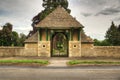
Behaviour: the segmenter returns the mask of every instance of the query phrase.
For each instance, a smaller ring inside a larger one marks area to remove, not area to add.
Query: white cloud
[[[120,2],[120,0],[69,0],[69,7],[71,10],[71,14],[74,18],[75,16],[77,20],[81,22],[80,23],[84,25],[85,27],[84,29],[87,34],[94,38],[103,39],[104,36],[106,31],[111,24],[112,19],[117,24],[119,24],[120,23],[119,16],[120,18],[119,14],[117,15],[113,15],[113,14],[105,16],[105,15],[94,16],[96,13],[104,11],[109,7],[111,10],[112,8],[114,13],[116,8],[118,9]],[[12,30],[15,30],[20,33],[22,32],[23,33],[28,34],[29,31],[32,30],[31,23],[32,23],[31,21],[33,17],[43,10],[42,4],[42,0],[9,0],[0,0],[0,25],[4,25],[7,22],[9,22],[13,24],[14,25],[14,29]]]
[[[120,24],[120,20],[119,19],[120,16],[118,16],[119,15],[119,13],[117,13],[118,15],[113,15],[116,14],[116,10],[117,10],[117,12],[119,12],[118,10],[120,9],[119,7],[120,5],[119,4],[120,4],[120,0],[70,0],[70,8],[72,10],[72,13],[71,13],[73,16],[76,16],[77,20],[79,20],[79,22],[81,22],[85,27],[84,29],[87,35],[90,35],[93,38],[101,39],[101,40],[104,39],[105,34],[109,27],[110,27],[112,21],[115,21],[115,23],[118,25],[118,24]],[[96,13],[98,13],[98,12],[103,12],[106,11],[106,9],[108,9],[107,11],[107,13],[109,12],[111,15],[108,15],[106,16],[106,15],[99,15],[99,16],[94,16]],[[86,17],[86,14],[88,14],[88,16]],[[108,6],[109,6],[109,9],[108,9]],[[111,11],[111,9],[113,10]],[[90,16],[89,15],[90,14]],[[113,6],[114,6],[114,7]]]
[[[36,15],[43,9],[41,5],[42,4],[42,0],[36,0],[32,1],[28,0],[11,0],[13,1],[9,0],[0,0],[0,11],[2,10],[2,12],[0,12],[0,19],[1,17],[0,22],[1,23],[3,23],[0,25],[3,25],[7,22],[11,22],[9,23],[13,24],[13,30],[18,31],[16,32],[28,34],[29,31],[32,30],[32,26],[31,25],[32,21],[31,21],[34,16]]]

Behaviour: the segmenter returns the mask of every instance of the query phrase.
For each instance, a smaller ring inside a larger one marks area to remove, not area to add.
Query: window
[[[74,45],[74,48],[78,47],[76,46],[78,45]]]
[[[44,48],[47,46],[43,45],[43,49]]]

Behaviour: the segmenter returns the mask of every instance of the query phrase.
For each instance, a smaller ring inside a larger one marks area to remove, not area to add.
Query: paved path
[[[16,67],[0,67],[0,80],[120,80],[120,67],[109,67],[111,68],[107,67],[108,68],[100,67],[96,67],[94,70],[94,67],[78,68],[66,68],[68,69],[61,68],[57,69],[47,68],[24,68],[18,67],[20,68]]]
[[[65,60],[57,59],[52,59],[51,58],[50,63],[47,67],[67,67],[66,63],[70,60],[63,59]]]

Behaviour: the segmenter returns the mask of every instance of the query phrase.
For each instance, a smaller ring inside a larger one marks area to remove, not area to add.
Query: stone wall
[[[8,57],[21,56],[24,52],[24,48],[22,47],[0,47],[0,57]]]
[[[82,44],[82,48],[80,49],[82,49],[81,54],[82,57],[100,57],[113,58],[120,58],[120,46],[94,46],[91,44]]]
[[[93,44],[83,44],[81,45],[79,41],[70,41],[69,44],[69,57],[90,57],[97,58],[101,57],[110,58],[120,58],[120,46],[93,46]],[[45,41],[43,42],[39,42],[39,44],[38,45],[33,43],[34,44],[26,44],[25,47],[0,47],[0,57],[14,57],[18,56],[16,57],[23,56],[35,56],[46,57],[50,57],[50,43],[49,41]]]
[[[16,57],[17,56],[18,57],[27,56],[31,57],[29,56],[38,56],[38,51],[36,45],[37,44],[27,44],[29,43],[25,44],[25,47],[0,47],[0,57]]]
[[[79,41],[69,41],[69,57],[81,57],[81,42]]]
[[[26,56],[38,56],[38,43],[25,43],[25,47],[23,55]]]
[[[50,57],[51,56],[50,49],[50,41],[39,41],[38,46],[38,56],[43,57]]]

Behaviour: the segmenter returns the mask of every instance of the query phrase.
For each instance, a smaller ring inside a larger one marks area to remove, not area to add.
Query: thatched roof
[[[84,43],[93,43],[94,42],[93,39],[88,36],[83,32],[81,32],[81,42]]]
[[[59,6],[57,8],[45,18],[36,25],[36,27],[41,27],[42,28],[46,27],[49,28],[66,28],[75,27],[76,28],[83,27],[80,23],[67,12],[63,7]]]
[[[34,42],[38,42],[38,38],[40,38],[38,36],[39,32],[37,30],[37,32],[27,39],[26,38],[25,43]]]

